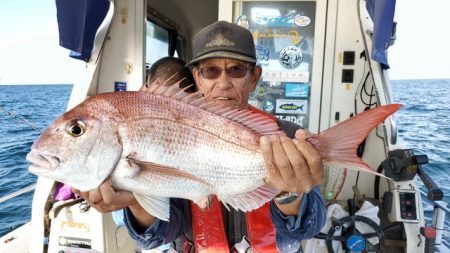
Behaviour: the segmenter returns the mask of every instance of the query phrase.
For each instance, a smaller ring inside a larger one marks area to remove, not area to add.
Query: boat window
[[[161,58],[169,55],[168,51],[169,49],[169,31],[162,27],[147,19],[146,26],[146,69],[148,70],[154,62]],[[179,46],[182,42],[182,38],[178,37],[177,40],[177,46],[175,51],[174,58],[179,56],[178,52]]]
[[[271,2],[267,1],[247,1],[239,2],[235,1],[234,6],[234,19],[236,23],[252,32],[255,42],[257,63],[263,67],[262,77],[256,89],[249,98],[249,103],[281,119],[294,122],[306,128],[309,128],[309,116],[310,110],[313,56],[313,50],[315,35],[315,23],[316,3],[312,1]]]

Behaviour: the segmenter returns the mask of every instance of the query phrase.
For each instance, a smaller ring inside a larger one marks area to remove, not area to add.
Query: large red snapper
[[[131,191],[146,210],[158,218],[165,220],[169,219],[169,197],[185,198],[197,202],[212,194],[217,195],[220,200],[240,210],[247,211],[257,208],[274,197],[279,192],[264,184],[266,170],[259,146],[259,140],[262,135],[283,134],[273,119],[261,113],[230,108],[226,102],[208,101],[198,93],[186,94],[175,85],[169,87],[153,85],[148,92],[121,92],[100,94],[86,100],[54,121],[35,142],[27,158],[32,164],[29,169],[32,173],[65,183],[82,191],[88,191],[98,186],[111,174],[114,188]],[[308,139],[317,148],[325,163],[338,163],[355,166],[374,173],[356,154],[356,148],[367,135],[369,131],[391,114],[399,109],[401,105],[386,105],[365,112]]]

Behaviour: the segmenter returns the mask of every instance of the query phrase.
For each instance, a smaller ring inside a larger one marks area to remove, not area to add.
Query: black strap
[[[229,248],[233,248],[235,244],[240,242],[245,235],[247,234],[246,217],[245,213],[241,211],[237,211],[231,207],[229,212],[226,207],[222,205],[222,213],[224,220],[225,232],[228,240]]]

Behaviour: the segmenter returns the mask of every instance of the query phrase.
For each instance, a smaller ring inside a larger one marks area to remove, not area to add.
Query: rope
[[[4,112],[7,115],[15,120],[28,126],[34,130],[40,133],[41,131],[40,129],[36,127],[31,123],[28,121],[23,117],[22,116],[12,112],[10,112],[1,107],[0,106],[0,111]]]

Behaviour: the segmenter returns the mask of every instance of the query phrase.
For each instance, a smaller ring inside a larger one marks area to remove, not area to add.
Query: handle
[[[420,177],[424,184],[427,188],[428,190],[427,197],[428,199],[433,201],[442,200],[443,198],[443,192],[434,182],[428,175],[421,167],[422,166],[417,166],[417,173]]]

